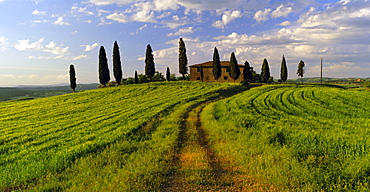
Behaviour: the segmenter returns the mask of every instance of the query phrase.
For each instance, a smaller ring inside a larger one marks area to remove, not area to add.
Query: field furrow
[[[86,155],[99,152],[111,144],[127,137],[151,118],[179,104],[202,97],[230,87],[228,84],[215,84],[176,82],[169,83],[152,83],[140,85],[134,85],[103,89],[88,91],[76,94],[71,94],[41,99],[25,101],[0,103],[0,174],[0,188],[25,184],[50,172],[63,170],[78,159]]]
[[[220,101],[205,108],[203,121],[206,127],[213,131],[210,138],[215,144],[216,151],[220,154],[234,158],[237,164],[244,168],[241,170],[247,172],[272,186],[276,186],[283,191],[290,190],[297,191],[367,190],[370,183],[370,176],[367,171],[370,170],[370,165],[364,162],[370,162],[370,105],[368,104],[369,92],[325,86],[306,85],[302,86],[272,85],[254,88],[224,101]]]

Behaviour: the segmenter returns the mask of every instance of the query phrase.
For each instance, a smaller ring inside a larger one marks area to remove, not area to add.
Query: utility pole
[[[320,75],[321,79],[321,85],[323,82],[322,83],[322,78],[323,74],[322,76],[323,72],[323,58],[321,56],[321,77]]]

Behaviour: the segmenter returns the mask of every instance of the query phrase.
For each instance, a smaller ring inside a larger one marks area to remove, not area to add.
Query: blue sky
[[[54,0],[0,0],[0,86],[29,85],[39,85],[69,83],[68,71],[70,63],[75,65],[77,76],[77,83],[98,83],[98,54],[100,46],[104,46],[107,52],[110,69],[112,74],[112,52],[114,40],[119,44],[124,77],[133,76],[135,70],[143,74],[146,44],[150,44],[153,50],[157,70],[164,74],[166,67],[170,67],[172,73],[178,74],[178,43],[180,36],[185,40],[189,65],[212,60],[213,48],[217,46],[222,60],[229,60],[231,52],[235,52],[239,64],[248,61],[259,73],[264,57],[269,61],[271,73],[278,80],[282,55],[286,57],[289,73],[288,78],[297,78],[296,72],[299,61],[303,60],[306,64],[306,72],[304,77],[315,77],[320,75],[320,58],[324,57],[324,77],[370,77],[370,0],[215,0],[86,0],[82,1],[70,0],[66,1]]]

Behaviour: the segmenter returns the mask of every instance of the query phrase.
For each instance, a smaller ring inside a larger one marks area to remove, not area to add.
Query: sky
[[[283,54],[288,64],[288,79],[294,79],[298,77],[296,73],[299,61],[303,60],[306,65],[305,77],[320,77],[320,58],[323,58],[324,69],[323,76],[328,77],[344,78],[351,77],[370,77],[370,0],[201,0],[65,0],[0,0],[0,86],[33,85],[47,85],[63,83],[69,83],[69,65],[75,65],[78,83],[98,83],[98,57],[100,45],[105,47],[111,74],[113,74],[112,59],[113,44],[116,40],[119,46],[124,77],[133,77],[135,72],[144,73],[144,63],[146,47],[149,43],[153,51],[156,70],[164,74],[167,67],[178,76],[178,52],[179,38],[183,38],[186,46],[189,65],[196,64],[212,60],[214,46],[219,50],[221,60],[228,61],[233,51],[239,63],[249,62],[256,72],[260,73],[263,59],[266,58],[270,67],[271,75],[276,79],[280,79],[280,67]]]

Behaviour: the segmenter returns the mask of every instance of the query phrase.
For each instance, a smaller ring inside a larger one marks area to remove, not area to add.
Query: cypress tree
[[[305,72],[305,65],[304,61],[301,60],[298,66],[297,74],[300,78],[301,76],[301,85],[303,83],[302,79]]]
[[[282,82],[285,82],[287,80],[288,74],[286,62],[284,55],[283,56],[281,66],[281,71],[280,75]]]
[[[148,44],[146,50],[145,65],[146,63],[145,68],[145,73],[148,77],[152,78],[155,73],[155,70],[154,57],[152,53],[152,48],[151,48],[150,44]]]
[[[74,65],[72,65],[71,63],[69,72],[70,78],[70,86],[73,91],[73,93],[75,93],[76,83],[76,75]]]
[[[139,82],[137,71],[135,71],[134,79],[134,83],[136,84],[140,83]]]
[[[122,79],[122,67],[120,57],[119,47],[118,46],[117,41],[114,42],[113,53],[113,70],[115,79],[118,84],[120,84]]]
[[[182,38],[180,38],[179,45],[179,59],[178,57],[179,63],[179,73],[182,74],[184,79],[185,79],[185,73],[186,75],[188,70],[187,67],[188,61],[186,53],[186,49],[185,44]]]
[[[221,75],[221,67],[219,53],[216,47],[214,48],[213,61],[213,74],[216,81],[218,81],[218,79]]]
[[[251,73],[250,63],[249,65],[248,61],[245,61],[243,73],[244,79],[246,81],[249,83],[251,83],[253,78],[252,71]]]
[[[105,50],[103,46],[100,47],[99,56],[99,78],[100,84],[106,86],[106,85],[110,80],[110,75],[108,65],[108,63]]]
[[[166,74],[166,80],[169,81],[171,80],[171,76],[169,67],[167,67]]]
[[[266,59],[264,59],[263,62],[261,71],[261,75],[263,79],[263,82],[267,83],[270,77],[270,71],[268,63]]]
[[[234,79],[234,81],[239,78],[240,74],[240,71],[237,60],[236,59],[234,52],[231,53],[231,54],[229,66],[230,68],[229,76],[233,79]]]

